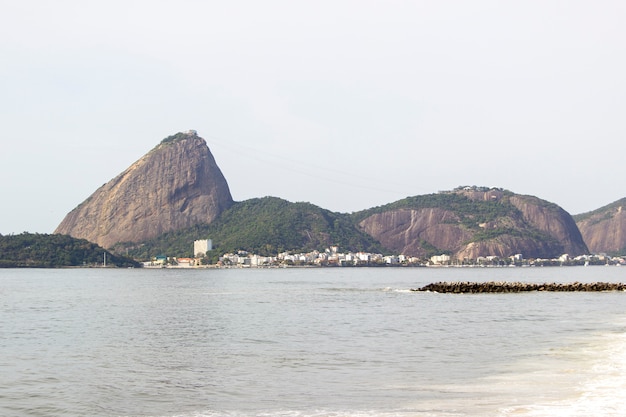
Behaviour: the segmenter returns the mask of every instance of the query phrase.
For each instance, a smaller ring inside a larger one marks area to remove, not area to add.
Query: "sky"
[[[533,0],[515,1],[368,1],[320,0],[314,1],[74,0],[0,0],[0,197],[0,234],[28,232],[52,233],[67,213],[171,134],[192,129],[205,139],[236,201],[265,196],[280,197],[293,202],[305,201],[336,212],[353,212],[418,195],[434,193],[464,185],[492,186],[545,199],[574,214],[590,211],[626,197],[626,46],[626,2]]]

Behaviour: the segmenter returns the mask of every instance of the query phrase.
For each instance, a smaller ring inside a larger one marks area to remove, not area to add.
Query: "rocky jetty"
[[[167,232],[187,228],[199,224],[209,224],[234,203],[226,181],[204,139],[200,138],[194,130],[170,136],[123,172],[94,192],[90,197],[69,213],[54,232],[85,239],[108,248],[119,242],[142,242]]]
[[[432,283],[417,289],[411,289],[411,291],[422,292],[453,293],[513,293],[539,291],[552,292],[591,292],[614,291],[626,291],[626,284],[601,282],[585,283],[576,282],[572,283],[533,283],[511,282],[440,282],[436,283]]]

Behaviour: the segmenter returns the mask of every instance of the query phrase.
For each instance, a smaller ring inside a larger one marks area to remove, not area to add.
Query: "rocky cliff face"
[[[107,248],[119,242],[141,242],[166,232],[185,228],[202,223],[210,223],[233,203],[227,183],[204,140],[193,131],[169,137],[119,175],[101,187],[65,217],[55,232],[89,240]]]
[[[545,233],[554,239],[562,245],[562,250],[561,254],[565,253],[574,256],[590,253],[581,233],[571,215],[560,207],[554,204],[548,203],[536,197],[530,196],[515,195],[510,197],[509,202],[521,212],[525,221],[538,230]]]
[[[443,249],[457,248],[461,242],[471,239],[473,234],[458,226],[460,218],[454,212],[438,207],[414,209],[405,208],[386,211],[371,215],[358,224],[365,232],[379,241],[385,247],[399,253],[411,256],[423,256],[431,245]]]
[[[626,250],[626,198],[625,198],[592,212],[575,216],[575,219],[585,241],[592,253],[606,253],[610,254],[619,253],[624,253]]]
[[[520,253],[527,258],[552,257],[567,253],[573,256],[588,253],[587,248],[572,217],[559,207],[534,197],[517,195],[497,189],[484,190],[473,188],[457,190],[448,194],[417,197],[394,203],[364,214],[359,226],[386,247],[396,252],[411,256],[425,256],[436,253],[449,253],[458,259],[468,258],[473,259],[483,256],[496,256],[505,257]]]

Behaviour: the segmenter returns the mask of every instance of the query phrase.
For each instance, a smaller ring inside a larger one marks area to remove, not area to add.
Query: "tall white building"
[[[205,239],[203,240],[195,240],[194,243],[194,255],[197,257],[202,257],[206,256],[207,252],[212,250],[212,240],[210,239]]]

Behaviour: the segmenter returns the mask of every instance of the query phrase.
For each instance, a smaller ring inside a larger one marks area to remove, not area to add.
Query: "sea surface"
[[[243,417],[250,416],[315,417],[600,416],[625,416],[626,408],[626,292],[586,293],[450,294],[410,292],[415,288],[437,281],[626,282],[625,267],[594,266],[590,267],[502,268],[321,268],[263,269],[112,269],[0,270],[0,416],[84,416]]]

